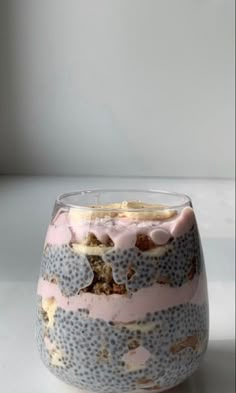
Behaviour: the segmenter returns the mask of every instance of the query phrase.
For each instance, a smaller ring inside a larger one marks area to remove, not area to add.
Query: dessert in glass
[[[190,198],[181,194],[150,190],[93,190],[64,194],[57,198],[45,242],[37,292],[37,345],[43,362],[51,372],[65,382],[75,386],[81,391],[104,393],[131,393],[162,392],[180,384],[196,370],[204,357],[208,342],[208,306],[207,283],[201,244],[195,216]]]

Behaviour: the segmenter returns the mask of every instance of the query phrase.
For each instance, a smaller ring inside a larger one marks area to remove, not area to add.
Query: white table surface
[[[56,194],[72,190],[102,187],[110,188],[131,187],[166,189],[189,194],[192,198],[201,232],[208,276],[210,305],[210,344],[205,360],[199,370],[185,383],[170,392],[177,393],[235,393],[235,284],[234,211],[234,182],[221,180],[161,179],[102,178],[18,177],[0,177],[0,343],[0,393],[75,393],[79,391],[64,384],[51,375],[41,363],[36,349],[34,336],[35,296],[40,260],[45,233]]]

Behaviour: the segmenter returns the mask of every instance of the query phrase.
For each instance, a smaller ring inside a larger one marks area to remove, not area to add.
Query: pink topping
[[[122,248],[124,249],[134,247],[137,239],[137,235],[136,231],[126,229],[122,231],[124,232],[119,232],[116,234],[115,234],[111,232],[109,234],[114,243],[117,248]]]
[[[181,213],[171,225],[170,228],[171,233],[173,237],[177,237],[182,235],[190,230],[194,224],[194,220],[195,221],[193,212],[192,208],[188,207],[187,207],[183,209]]]
[[[150,232],[150,236],[153,242],[158,245],[163,245],[167,243],[171,236],[170,237],[170,232],[167,231],[167,230],[160,228],[156,229],[154,229],[154,230]]]
[[[171,287],[157,283],[147,288],[142,288],[131,296],[113,294],[111,295],[98,295],[90,293],[83,293],[67,298],[62,294],[58,285],[47,281],[40,278],[38,286],[38,294],[44,298],[55,298],[58,306],[68,311],[76,311],[79,309],[88,309],[90,318],[99,318],[108,321],[127,323],[144,318],[148,312],[152,313],[175,306],[188,303],[197,304],[203,304],[207,299],[207,287],[205,273],[195,276],[192,281],[189,281],[180,287]]]

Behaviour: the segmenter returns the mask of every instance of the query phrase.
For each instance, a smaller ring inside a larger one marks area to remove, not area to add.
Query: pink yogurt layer
[[[45,243],[45,244],[58,245],[68,244],[71,240],[72,238],[72,234],[69,225],[68,218],[68,214],[65,212],[58,212],[51,225],[49,225],[46,236]]]
[[[54,225],[50,225],[48,228],[45,241],[45,245],[47,244],[56,245],[61,246],[59,245],[67,244],[71,241],[72,235],[70,229],[67,227],[60,227],[62,226],[57,227]]]
[[[147,288],[142,288],[131,296],[114,294],[110,295],[98,295],[90,293],[81,293],[77,295],[69,297],[65,297],[61,292],[57,284],[51,283],[41,278],[39,280],[37,293],[43,298],[55,298],[58,306],[68,311],[76,311],[79,309],[85,309],[89,311],[89,317],[102,319],[106,321],[111,321],[115,322],[128,323],[144,318],[147,313],[152,313],[166,309],[177,305],[189,303],[201,305],[207,300],[207,286],[205,272],[195,276],[192,281],[189,281],[180,287],[171,287],[157,283]]]
[[[193,210],[191,207],[185,207],[178,215],[165,221],[132,220],[124,218],[115,219],[109,218],[98,218],[88,221],[75,219],[66,212],[60,210],[49,227],[46,237],[45,244],[53,244],[57,245],[68,244],[72,239],[72,233],[73,235],[73,241],[81,242],[88,234],[89,232],[94,234],[101,243],[105,243],[109,236],[112,240],[116,248],[122,248],[124,249],[134,247],[139,234],[143,234],[149,236],[156,245],[159,246],[166,244],[171,237],[178,237],[189,231],[195,223],[195,218]]]

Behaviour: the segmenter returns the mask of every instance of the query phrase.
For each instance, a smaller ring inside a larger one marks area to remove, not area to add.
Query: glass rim
[[[104,189],[95,189],[79,190],[66,193],[60,194],[56,197],[56,204],[62,207],[67,208],[73,208],[81,210],[90,211],[99,211],[124,212],[126,211],[131,212],[135,212],[139,211],[143,212],[147,211],[170,210],[174,210],[185,207],[191,205],[191,198],[187,195],[183,193],[179,193],[165,190],[145,189]],[[71,196],[79,195],[83,196],[87,194],[106,193],[110,193],[129,192],[135,192],[157,195],[159,194],[169,196],[178,197],[183,199],[183,203],[167,204],[160,204],[160,207],[157,202],[156,206],[132,208],[129,207],[125,208],[113,208],[108,206],[96,207],[70,203],[62,200]]]

